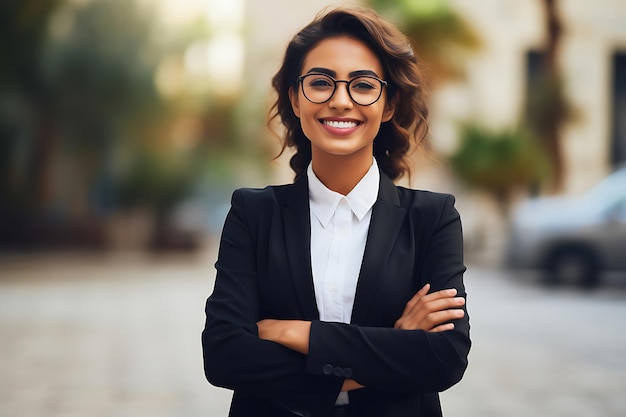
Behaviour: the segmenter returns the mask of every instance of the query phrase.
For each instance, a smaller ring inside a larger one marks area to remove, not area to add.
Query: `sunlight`
[[[156,76],[157,84],[161,92],[167,95],[173,95],[180,91],[180,87],[193,94],[201,94],[214,93],[223,97],[234,94],[240,89],[244,60],[244,48],[241,34],[244,18],[244,0],[161,0],[158,14],[165,30],[176,33],[193,25],[202,24],[210,35],[199,37],[185,48],[183,59],[183,70],[180,74],[171,60],[161,65]],[[184,77],[181,83],[174,80],[178,76]]]

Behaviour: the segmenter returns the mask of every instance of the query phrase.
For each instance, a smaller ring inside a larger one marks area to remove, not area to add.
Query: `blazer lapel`
[[[316,304],[311,264],[310,249],[310,214],[307,178],[303,176],[296,181],[284,201],[284,229],[287,257],[295,291],[300,306],[303,319],[310,320],[319,320],[319,312]]]
[[[382,269],[390,253],[406,214],[406,209],[399,206],[399,199],[395,185],[385,174],[381,172],[379,195],[373,209],[361,268],[357,286],[351,321],[355,324],[365,324],[367,314],[381,281],[383,274]]]

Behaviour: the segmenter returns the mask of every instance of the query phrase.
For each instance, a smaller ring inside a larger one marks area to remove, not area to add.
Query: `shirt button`
[[[330,284],[328,289],[329,289],[330,292],[335,292],[336,288],[335,284]]]

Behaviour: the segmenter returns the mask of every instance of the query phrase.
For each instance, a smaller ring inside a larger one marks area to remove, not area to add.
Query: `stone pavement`
[[[203,376],[200,343],[204,301],[212,289],[214,273],[211,256],[85,255],[0,256],[0,417],[175,417],[226,416],[230,393],[207,384]],[[622,336],[626,305],[622,288],[592,296],[565,293],[551,294],[538,293],[532,286],[517,285],[501,278],[498,271],[473,267],[467,275],[474,345],[470,367],[463,381],[442,395],[445,415],[449,417],[498,416],[626,416],[626,339]]]

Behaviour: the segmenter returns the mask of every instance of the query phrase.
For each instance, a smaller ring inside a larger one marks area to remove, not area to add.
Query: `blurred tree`
[[[462,18],[459,14],[449,7],[447,2],[443,0],[365,0],[369,5],[398,24],[413,42],[413,46],[419,56],[425,63],[429,72],[429,76],[436,82],[453,79],[463,78],[465,74],[465,64],[468,56],[479,48],[482,43],[478,34],[468,22]]]
[[[0,241],[13,238],[23,240],[28,232],[26,219],[39,216],[48,197],[52,155],[55,139],[52,129],[51,111],[53,96],[42,72],[41,57],[47,38],[48,22],[63,0],[3,0],[0,4],[0,88],[2,92],[0,102]]]
[[[177,168],[190,162],[180,162],[182,152],[172,152],[170,136],[176,115],[172,108],[177,103],[166,103],[157,92],[154,82],[154,70],[162,52],[153,42],[151,10],[134,1],[116,0],[81,2],[30,0],[11,0],[0,3],[0,85],[3,92],[0,105],[0,244],[43,245],[68,243],[81,246],[104,243],[102,220],[115,208],[117,177],[136,176],[137,166],[144,167],[151,161],[157,163],[148,170],[150,180],[143,204],[150,206],[171,206],[170,200],[191,186],[182,186],[183,176],[191,170]],[[145,157],[154,154],[165,155],[160,159]],[[187,175],[183,180],[190,182],[194,180]],[[174,178],[163,179],[170,173]]]
[[[207,76],[205,56],[213,32],[203,12],[179,29],[164,31],[168,24],[156,16],[157,2],[114,0],[71,1],[11,0],[0,3],[0,212],[0,245],[25,246],[70,244],[74,246],[99,245],[105,243],[105,219],[123,211],[122,218],[135,209],[155,218],[153,234],[156,241],[166,245],[172,232],[169,221],[174,208],[192,195],[216,205],[215,195],[230,187],[223,179],[235,177],[244,161],[257,160],[262,144],[241,139],[242,120],[238,113],[238,96],[216,96],[209,87],[213,81]]]
[[[546,37],[542,70],[538,80],[529,86],[529,92],[526,105],[526,122],[536,136],[540,139],[548,154],[553,168],[553,174],[547,191],[558,192],[563,186],[564,165],[560,131],[562,126],[574,113],[565,96],[563,85],[563,78],[558,63],[558,57],[562,34],[562,21],[556,0],[542,0],[541,4],[544,10]]]
[[[545,154],[542,149],[533,138],[521,130],[515,129],[492,130],[476,124],[466,124],[461,127],[460,145],[450,158],[452,170],[468,187],[482,191],[493,197],[499,208],[503,218],[507,218],[511,201],[515,194],[525,191],[539,183],[548,173],[548,166]]]
[[[1,168],[9,180],[1,190],[7,199],[0,212],[3,225],[2,239],[5,243],[42,244],[72,243],[81,245],[102,244],[104,239],[101,221],[114,204],[113,175],[115,154],[120,143],[132,135],[135,126],[150,123],[156,119],[162,107],[153,84],[154,52],[149,49],[149,16],[140,16],[134,2],[115,0],[82,3],[65,1],[12,0],[1,3],[3,20],[0,53],[2,89],[9,93],[3,97],[0,119],[3,145],[8,151]]]
[[[100,218],[112,210],[115,204],[115,192],[116,158],[139,141],[160,141],[159,129],[147,130],[145,126],[162,126],[167,110],[153,83],[153,72],[159,55],[149,41],[150,29],[149,15],[141,15],[134,2],[110,0],[91,2],[82,7],[69,7],[60,9],[55,17],[55,27],[43,57],[44,72],[55,98],[52,112],[61,141],[61,150],[71,162],[71,174],[64,178],[65,186],[76,190],[75,195],[65,195],[68,200],[90,197],[84,212],[74,215]]]

